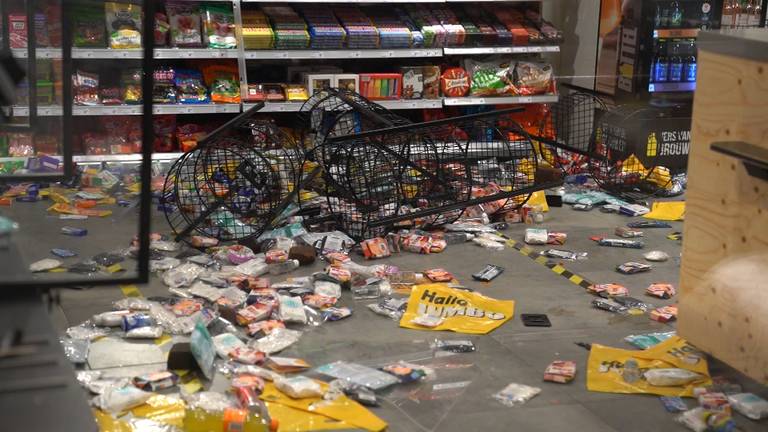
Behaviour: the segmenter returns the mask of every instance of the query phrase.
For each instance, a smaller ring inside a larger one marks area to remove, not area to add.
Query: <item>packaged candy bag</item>
[[[73,82],[74,102],[77,105],[100,105],[99,88],[99,75],[78,70],[72,77]]]
[[[170,29],[170,24],[168,18],[164,13],[160,12],[156,12],[155,17],[154,40],[156,47],[163,47],[167,45],[168,38],[168,34]]]
[[[171,2],[166,5],[166,10],[168,14],[170,23],[171,46],[176,47],[202,47],[201,20],[199,6],[195,3],[191,3]]]
[[[121,75],[121,85],[123,89],[122,97],[124,102],[127,104],[138,104],[142,103],[142,73],[141,69],[125,69]]]
[[[74,6],[72,11],[74,32],[73,39],[73,45],[76,47],[94,47],[101,48],[105,47],[105,34],[104,17],[99,9],[88,5]]]
[[[203,21],[205,29],[204,38],[206,46],[210,48],[220,48],[229,49],[236,48],[237,44],[235,33],[234,16],[232,10],[225,5],[211,4],[203,4]]]
[[[142,12],[141,6],[128,3],[122,3],[106,2],[105,7],[106,27],[109,34],[109,47],[113,49],[128,49],[141,48]]]
[[[511,67],[515,64],[504,60],[485,62],[480,62],[469,59],[465,61],[465,65],[471,77],[470,95],[475,96],[498,96],[510,94],[514,94],[514,87],[512,84]]]
[[[163,104],[172,104],[177,102],[177,92],[174,84],[175,70],[171,68],[163,68],[154,70],[153,101],[154,103]]]
[[[209,86],[211,95],[210,98],[213,103],[225,103],[240,104],[240,88],[238,78],[238,71],[235,66],[218,64],[216,65],[209,65],[203,68],[203,74],[205,79],[205,83]]]
[[[174,83],[178,93],[178,102],[184,104],[201,104],[210,103],[207,90],[203,82],[201,73],[196,70],[183,69],[175,71],[174,79]]]

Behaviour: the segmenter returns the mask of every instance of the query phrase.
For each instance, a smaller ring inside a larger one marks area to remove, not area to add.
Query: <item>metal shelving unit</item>
[[[533,45],[529,46],[495,47],[449,47],[443,48],[443,55],[474,55],[497,54],[516,54],[539,53],[547,53],[560,52],[560,45]]]
[[[443,102],[445,106],[487,105],[520,104],[555,103],[558,99],[558,95],[536,95],[534,96],[521,96],[499,97],[471,97],[449,98],[444,98]]]
[[[344,59],[367,58],[411,58],[416,57],[420,58],[439,57],[443,56],[443,49],[439,48],[405,48],[401,49],[386,49],[350,50],[345,49],[335,50],[245,50],[245,60],[271,60],[294,59]]]

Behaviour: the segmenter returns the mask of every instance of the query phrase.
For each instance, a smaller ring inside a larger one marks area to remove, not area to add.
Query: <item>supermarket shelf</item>
[[[235,49],[182,48],[155,48],[155,59],[204,59],[227,58],[237,59],[239,52]],[[72,48],[72,59],[141,59],[143,55],[143,50],[139,49],[119,49],[97,48]],[[58,59],[62,58],[62,49],[54,48],[38,48],[36,51],[36,58],[43,58]],[[26,58],[28,53],[26,49],[13,49],[12,52],[15,57],[20,58]]]
[[[450,98],[443,98],[444,106],[484,105],[513,104],[553,103],[558,101],[558,95],[538,95],[536,96],[524,96],[502,97],[472,97]]]
[[[264,107],[258,112],[299,112],[305,101],[299,101],[297,102],[265,102]],[[256,104],[251,103],[246,103],[243,106],[245,112]]]
[[[137,162],[142,160],[142,156],[139,152],[134,154],[102,155],[73,155],[73,161],[77,163],[91,163],[114,162]],[[153,153],[152,158],[153,161],[172,161],[177,159],[183,155],[183,153],[177,152],[171,153]],[[26,162],[29,157],[0,157],[0,163],[15,162]],[[61,160],[61,156],[53,156],[55,157]]]
[[[394,3],[445,3],[447,0],[348,0],[344,1],[338,0],[340,1],[332,1],[338,3],[356,3],[360,4],[371,3],[377,4]],[[244,3],[319,3],[319,0],[240,0]]]
[[[202,104],[198,105],[190,104],[185,105],[179,104],[177,105],[155,105],[153,110],[154,114],[199,114],[222,113],[240,113],[240,104]],[[97,105],[95,106],[73,106],[73,116],[80,116],[103,115],[111,116],[122,115],[142,115],[142,105]],[[61,116],[63,111],[61,106],[38,106],[38,116]],[[25,106],[13,106],[13,116],[20,117],[25,117],[29,115],[29,109]]]
[[[465,48],[461,47],[447,48],[443,48],[444,55],[469,55],[492,54],[513,54],[532,53],[555,52],[560,52],[560,47],[556,45],[543,45],[541,46],[525,46],[503,47],[469,47]]]
[[[667,83],[649,83],[649,92],[682,92],[695,91],[696,87],[696,82],[671,82]]]
[[[697,38],[700,29],[696,28],[691,29],[659,29],[653,31],[653,38]]]
[[[373,101],[388,109],[394,110],[407,109],[427,109],[442,108],[443,104],[441,99],[414,99],[410,100],[387,100]]]
[[[62,52],[60,48],[36,48],[36,58],[47,59],[56,59],[62,57]],[[12,49],[11,51],[13,56],[17,58],[28,58],[28,52],[26,48],[23,49]]]
[[[411,48],[407,49],[379,49],[357,50],[352,49],[326,50],[245,50],[245,59],[250,60],[300,59],[344,59],[367,58],[403,58],[426,57],[440,57],[444,54],[441,48]]]

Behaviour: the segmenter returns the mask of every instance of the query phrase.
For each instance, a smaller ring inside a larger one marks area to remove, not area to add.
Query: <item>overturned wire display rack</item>
[[[563,85],[558,102],[547,106],[538,131],[534,136],[539,152],[544,160],[563,171],[565,175],[570,175],[588,171],[590,158],[595,155],[595,144],[596,120],[599,114],[607,111],[606,104],[596,93],[569,89]]]
[[[261,108],[260,104],[237,117],[201,140],[197,148],[183,155],[170,169],[166,177],[161,202],[165,211],[165,215],[178,240],[189,240],[191,235],[199,235],[226,240],[241,240],[257,236],[272,226],[295,199],[302,179],[303,150],[287,135],[271,123],[251,120],[252,115]]]
[[[561,182],[542,184],[536,182],[537,157],[531,139],[519,126],[499,127],[499,120],[504,116],[521,110],[516,108],[420,123],[401,122],[393,125],[383,108],[356,95],[351,101],[343,94],[335,94],[347,106],[353,107],[350,119],[366,119],[343,129],[356,132],[345,134],[327,133],[310,154],[322,167],[328,211],[333,214],[341,229],[357,240],[378,235],[397,228],[426,228],[453,222],[462,217],[475,217],[519,206],[532,191],[548,188]],[[308,119],[316,120],[326,114],[309,114]],[[391,123],[384,127],[374,128],[381,123]]]

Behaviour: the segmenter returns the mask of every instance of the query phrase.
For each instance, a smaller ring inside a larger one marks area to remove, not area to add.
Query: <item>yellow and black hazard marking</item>
[[[539,255],[536,251],[526,247],[517,241],[509,239],[507,240],[507,244],[518,251],[523,255],[548,268],[558,275],[562,276],[572,283],[586,289],[595,284],[591,281],[566,269],[563,265],[548,262],[547,257]]]

